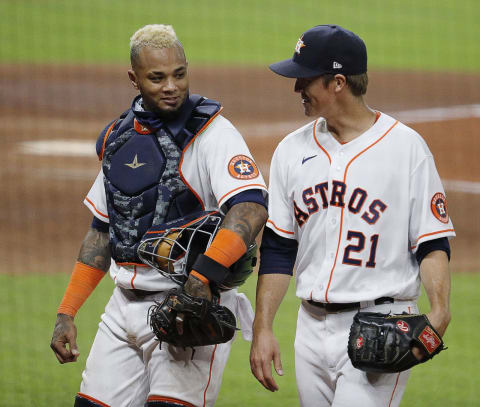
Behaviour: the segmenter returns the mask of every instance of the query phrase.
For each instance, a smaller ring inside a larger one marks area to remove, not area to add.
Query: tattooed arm
[[[266,222],[268,215],[265,207],[259,204],[251,202],[243,202],[232,206],[226,215],[220,229],[227,229],[234,232],[240,236],[247,248],[253,243],[256,237]],[[194,296],[211,299],[211,292],[210,287],[191,274],[185,285],[185,291]]]
[[[233,206],[226,215],[221,227],[235,232],[241,236],[244,242],[247,247],[252,244],[257,235],[265,224],[268,217],[267,211],[263,205],[251,202],[244,202]]]
[[[110,268],[111,258],[109,246],[109,234],[102,232],[90,227],[83,241],[78,257],[78,261],[90,266],[101,270],[105,272]]]
[[[74,322],[74,318],[77,311],[96,286],[110,266],[111,258],[109,247],[109,237],[108,233],[101,232],[91,227],[85,237],[81,246],[77,261],[63,299],[57,312],[57,317],[52,337],[50,346],[58,360],[61,363],[75,362],[79,355],[78,347],[76,342],[77,334],[77,329]]]

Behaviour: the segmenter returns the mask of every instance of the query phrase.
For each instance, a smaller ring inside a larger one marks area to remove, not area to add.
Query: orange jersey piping
[[[327,151],[324,149],[318,141],[316,137],[316,128],[318,120],[318,119],[314,122],[313,131],[313,136],[316,143],[321,150],[325,153],[328,158],[330,163],[331,163],[331,158]]]
[[[270,223],[273,227],[279,231],[280,231],[287,234],[294,235],[294,232],[287,231],[280,228],[276,226],[274,222],[273,221],[269,219],[268,221],[267,219],[267,223]]]
[[[218,345],[215,345],[212,354],[209,371],[209,376],[207,384],[204,391],[203,400],[203,407],[207,406],[206,405],[206,398],[207,390],[208,390],[211,379],[212,373],[213,364],[215,356],[215,353]]]
[[[424,237],[429,236],[431,236],[437,234],[449,232],[455,232],[455,230],[453,229],[445,229],[447,230],[443,230],[435,232],[424,234],[420,236],[416,239],[416,244],[412,246],[411,247],[410,249],[412,250],[416,248],[417,246],[417,242]]]
[[[91,200],[87,197],[85,197],[85,200],[92,206],[96,213],[97,213],[103,217],[107,219],[109,219],[108,215],[104,214],[98,210]]]
[[[341,239],[343,228],[343,224],[344,206],[341,210],[340,225],[340,229],[339,233],[337,246],[334,263],[331,270],[328,283],[327,288],[325,292],[325,302],[329,303],[328,297],[328,293],[331,283],[334,271],[336,266]],[[345,169],[343,180],[344,184],[346,179],[348,170],[353,161],[366,151],[368,150],[379,142],[398,124],[398,119],[382,136],[370,145],[361,151],[350,160]]]
[[[131,280],[131,286],[134,290],[135,289],[134,282],[135,279],[137,275],[137,269],[135,265],[134,268],[134,274]]]
[[[150,267],[142,263],[126,262],[118,262],[117,265],[126,266],[146,267]]]
[[[397,388],[400,376],[401,373],[398,373],[397,376],[393,391],[392,390],[392,394],[389,402],[388,407],[391,407],[391,404],[393,400],[395,392]]]
[[[220,113],[223,109],[223,107],[220,107],[219,111],[213,115],[201,129],[195,135],[185,147],[182,152],[182,153],[178,169],[179,169],[179,174],[182,180],[185,184],[192,192],[202,205],[202,210],[206,209],[205,208],[205,205],[203,201],[198,194],[191,186],[186,180],[182,172],[181,168],[182,166],[185,153],[187,150],[197,137],[199,135],[203,132]]]

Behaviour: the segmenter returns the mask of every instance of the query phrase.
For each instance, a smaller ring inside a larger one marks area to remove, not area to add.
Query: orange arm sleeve
[[[239,234],[228,229],[220,229],[212,242],[210,246],[204,254],[227,268],[237,261],[242,255],[246,253],[247,248],[243,240]]]
[[[77,261],[75,265],[68,285],[66,289],[65,294],[59,307],[57,313],[67,314],[65,315],[75,316],[78,310],[93,291],[106,273],[101,270]]]

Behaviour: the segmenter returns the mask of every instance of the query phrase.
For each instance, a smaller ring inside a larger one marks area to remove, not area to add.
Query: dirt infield
[[[0,66],[0,87],[3,96],[0,102],[1,135],[3,151],[0,169],[0,178],[4,193],[0,203],[0,219],[3,233],[0,238],[0,254],[3,260],[0,272],[70,272],[80,244],[91,219],[90,213],[81,203],[100,166],[92,150],[98,133],[104,125],[127,108],[135,92],[128,82],[125,66],[34,66]],[[474,255],[480,251],[480,217],[477,211],[480,204],[480,162],[477,158],[480,153],[480,114],[469,114],[467,106],[457,111],[452,107],[474,105],[480,93],[480,75],[460,75],[448,73],[386,72],[371,72],[367,101],[371,107],[389,113],[405,114],[413,120],[403,120],[422,134],[436,158],[437,167],[446,184],[450,213],[457,231],[457,238],[452,241],[453,256],[451,264],[454,271],[479,271],[480,259]],[[268,178],[268,165],[275,146],[287,133],[306,122],[298,95],[293,93],[293,81],[278,77],[264,68],[201,68],[191,68],[191,91],[220,100],[224,106],[224,113],[241,131],[266,178]],[[91,149],[79,155],[52,150],[46,155],[25,148],[27,142],[42,140],[91,141]],[[418,109],[439,108],[434,119]]]

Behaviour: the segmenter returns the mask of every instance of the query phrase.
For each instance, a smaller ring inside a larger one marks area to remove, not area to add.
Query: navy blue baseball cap
[[[293,57],[270,65],[270,69],[274,72],[285,77],[296,78],[303,78],[312,77],[328,73],[335,74],[354,75],[367,72],[367,52],[365,44],[361,38],[352,32],[337,25],[318,25],[308,30],[301,36],[296,45]]]

